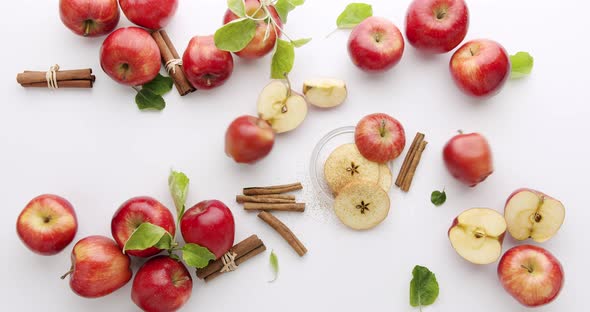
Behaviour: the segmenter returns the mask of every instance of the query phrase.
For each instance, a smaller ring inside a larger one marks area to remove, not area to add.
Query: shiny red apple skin
[[[172,18],[175,14],[178,6],[178,0],[119,0],[121,8],[126,17],[133,23],[139,26],[153,30],[157,30],[167,26]]]
[[[150,223],[162,227],[174,237],[176,228],[175,224],[175,220],[170,210],[154,198],[144,196],[129,199],[120,206],[113,216],[111,223],[111,232],[118,245],[122,249],[129,238],[134,231],[138,227],[143,223]],[[128,250],[126,253],[133,256],[142,257],[149,257],[159,253],[162,250],[153,247],[143,250]]]
[[[189,82],[197,89],[211,89],[224,84],[231,76],[234,67],[233,58],[230,52],[220,50],[215,45],[213,36],[195,36],[190,41],[183,55],[183,68]]]
[[[249,59],[256,59],[262,57],[272,51],[275,45],[276,41],[281,35],[281,30],[283,27],[282,22],[274,6],[270,5],[268,8],[271,15],[278,25],[279,25],[280,29],[276,29],[274,25],[271,25],[271,27],[268,38],[264,41],[267,25],[266,21],[257,21],[257,27],[255,36],[249,44],[243,49],[235,53],[237,55],[242,58]],[[245,0],[246,12],[250,15],[254,14],[259,9],[260,5],[259,0]],[[224,16],[223,23],[225,24],[240,18],[228,9]],[[260,18],[266,16],[263,10],[259,10],[255,17]]]
[[[137,27],[119,28],[109,35],[103,43],[100,52],[100,58],[101,66],[105,73],[118,83],[131,86],[139,86],[151,81],[156,77],[160,70],[161,65],[159,49],[155,41],[147,31]]]
[[[353,63],[362,70],[370,72],[377,72],[389,70],[400,61],[402,57],[405,45],[403,37],[398,28],[390,21],[384,18],[372,16],[366,19],[356,26],[352,31],[349,37],[348,44],[348,49],[349,55]]]
[[[406,16],[406,37],[409,43],[417,49],[429,53],[445,53],[451,51],[461,43],[467,34],[469,23],[469,12],[466,4],[464,0],[414,0],[408,9]]]
[[[119,7],[116,0],[60,0],[59,5],[60,17],[65,26],[78,35],[89,37],[96,37],[108,34],[115,29],[120,19]]]
[[[136,273],[132,286],[131,297],[134,303],[144,311],[151,312],[169,312],[176,311],[182,307],[190,298],[193,284],[192,278],[189,272],[182,263],[167,256],[158,256],[147,261]]]
[[[561,264],[557,258],[548,251],[540,247],[531,245],[520,245],[509,250],[504,254],[499,263],[497,271],[500,281],[505,290],[524,306],[531,307],[536,307],[548,304],[557,298],[564,284],[564,272]]]
[[[199,203],[186,211],[181,220],[180,225],[181,232],[185,242],[197,244],[210,250],[218,258],[222,257],[233,246],[235,233],[235,225],[233,215],[228,207],[220,201],[216,200],[206,200]]]
[[[128,255],[123,254],[114,240],[103,236],[89,236],[77,242],[73,249],[71,257],[72,263],[72,270],[70,274],[70,287],[77,295],[87,298],[96,298],[108,295],[113,292],[122,287],[129,282],[132,276],[132,272],[130,266],[130,259]]]
[[[466,185],[473,187],[486,179],[489,175],[493,173],[493,164],[491,147],[488,142],[481,134],[474,133],[468,134],[459,134],[453,137],[445,146],[443,150],[443,158],[446,166],[451,175]]]
[[[272,150],[275,140],[275,133],[269,123],[257,117],[245,115],[237,118],[230,125],[227,130],[225,138],[225,150],[227,155],[239,163],[253,164],[267,156]]]
[[[476,97],[488,97],[497,94],[502,88],[509,77],[511,70],[511,66],[509,56],[505,49],[498,43],[494,41],[485,39],[477,39],[466,43],[459,48],[453,55],[449,64],[451,75],[455,83],[465,94]]]
[[[19,237],[26,247],[37,254],[44,255],[53,255],[58,253],[71,243],[76,234],[78,226],[77,219],[73,206],[65,199],[59,196],[50,194],[45,194],[36,197],[29,202],[22,211],[17,219],[16,229]]]
[[[404,128],[398,120],[384,113],[377,113],[366,116],[360,120],[355,129],[355,143],[361,154],[367,159],[374,162],[383,163],[390,161],[398,157],[404,149],[406,140]]]

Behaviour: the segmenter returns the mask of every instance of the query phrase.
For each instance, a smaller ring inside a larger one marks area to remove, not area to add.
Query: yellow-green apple
[[[198,203],[184,213],[180,223],[180,229],[185,242],[189,243],[193,243],[208,249],[218,258],[222,257],[233,246],[235,233],[235,225],[233,215],[231,211],[223,202],[216,200],[207,200]]]
[[[503,216],[494,210],[486,208],[473,208],[465,211],[458,215],[454,220],[448,232],[448,236],[452,246],[459,255],[468,261],[475,264],[489,264],[494,262],[502,255],[502,245],[507,226]]]
[[[16,228],[18,236],[27,247],[34,252],[43,255],[53,255],[59,253],[72,241],[76,234],[77,230],[77,220],[75,212],[72,205],[65,199],[57,195],[45,194],[34,198],[27,204],[20,214],[17,220]]]
[[[60,0],[59,5],[60,17],[65,26],[76,34],[87,37],[95,37],[105,35],[114,30],[118,23],[120,18],[119,8],[117,0]]]
[[[398,120],[384,113],[374,113],[366,116],[360,120],[355,129],[355,143],[362,156],[371,161],[379,163],[384,163],[393,160],[399,156],[405,147],[405,132],[403,127]]]
[[[107,295],[122,287],[131,279],[132,275],[129,256],[122,253],[116,242],[109,238],[102,236],[89,236],[77,242],[73,249],[71,256],[72,266],[69,272],[62,276],[64,280],[69,274],[70,278],[70,288],[78,295],[87,298],[95,298]]]
[[[167,256],[158,256],[147,261],[137,272],[133,281],[131,293],[131,297],[134,303],[144,311],[155,312],[169,312],[176,311],[182,307],[190,298],[193,284],[192,277],[186,268],[182,263]]]
[[[498,43],[494,41],[485,39],[478,39],[463,44],[452,56],[449,66],[452,77],[458,87],[466,94],[477,97],[490,96],[494,95],[499,92],[507,80],[510,74],[511,68],[509,57],[505,49]]]
[[[130,27],[119,29],[110,34],[103,43],[100,52],[100,61],[102,69],[114,80],[122,84],[132,86],[142,85],[154,79],[159,72],[161,66],[160,59],[160,51],[155,41],[147,31],[137,27]]]
[[[329,108],[339,106],[346,100],[348,93],[345,81],[337,79],[328,79],[324,78],[322,79],[318,79],[306,80],[303,85],[303,93],[307,101],[314,106],[322,108]]]
[[[365,71],[371,72],[388,70],[398,63],[402,57],[404,49],[404,40],[402,35],[398,28],[390,21],[384,18],[372,16],[366,19],[356,26],[352,31],[349,37],[348,44],[348,50],[350,58],[355,65]]]
[[[154,198],[144,196],[132,198],[123,203],[113,215],[111,223],[111,231],[114,238],[121,249],[123,249],[128,239],[139,226],[143,223],[150,223],[161,227],[167,231],[173,238],[175,234],[175,220],[170,210]],[[162,251],[154,247],[142,250],[129,250],[125,252],[130,255],[140,257],[150,257]]]
[[[565,215],[565,208],[561,202],[541,192],[531,189],[523,188],[517,190],[510,195],[505,205],[504,216],[507,222],[508,228],[508,232],[517,240],[524,240],[531,238],[537,242],[545,242],[554,236],[560,228],[564,221]]]
[[[497,271],[499,279],[505,290],[519,302],[523,305],[529,307],[538,307],[549,303],[556,299],[562,289],[564,281],[564,272],[562,266],[557,258],[548,251],[538,246],[526,245],[521,245],[508,250],[503,256],[499,263]]]
[[[222,85],[231,75],[233,71],[233,59],[230,52],[220,50],[215,45],[213,36],[195,36],[190,41],[183,55],[183,68],[187,78],[194,87],[200,89],[210,89]]]
[[[130,21],[139,26],[154,30],[160,29],[166,26],[174,15],[178,6],[178,0],[119,0],[120,5],[123,12]]]
[[[242,58],[251,59],[259,58],[267,54],[272,51],[278,38],[280,37],[282,28],[282,22],[274,6],[270,5],[267,6],[268,12],[279,27],[278,28],[268,20],[264,18],[267,14],[263,8],[261,8],[261,4],[259,0],[245,0],[245,4],[246,14],[258,19],[256,32],[254,37],[243,50],[234,53]],[[228,9],[224,16],[223,23],[226,24],[240,18]],[[270,27],[269,31],[267,33],[267,27]],[[265,34],[267,34],[267,38],[265,38]]]
[[[277,133],[284,133],[295,129],[303,122],[307,115],[308,109],[305,98],[291,89],[289,84],[279,80],[272,80],[262,91],[259,96],[257,104],[258,114],[260,118],[267,121]]]
[[[406,37],[409,43],[417,49],[429,53],[445,53],[451,51],[461,43],[465,37],[468,29],[469,21],[469,14],[468,9],[464,0],[414,0],[410,5],[406,15]]]
[[[491,147],[486,139],[481,134],[477,133],[464,134],[460,133],[447,142],[443,150],[443,158],[446,166],[451,175],[466,185],[473,187],[486,179],[489,175],[493,173],[493,167]]]
[[[243,163],[252,164],[267,156],[271,151],[273,147],[275,139],[275,134],[269,123],[259,118],[252,116],[244,115],[234,120],[229,126],[226,132],[225,141],[225,153],[239,163]]]

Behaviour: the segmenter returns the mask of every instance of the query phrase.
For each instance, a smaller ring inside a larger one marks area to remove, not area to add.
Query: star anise
[[[360,204],[356,206],[356,209],[360,209],[361,210],[361,214],[365,214],[365,211],[369,211],[368,205],[369,207],[370,203],[366,203],[363,201],[362,200]]]
[[[358,174],[359,174],[359,170],[358,172],[359,167],[357,164],[356,166],[354,162],[351,162],[351,166],[346,169],[347,171],[351,173],[351,174],[353,177],[355,173]]]

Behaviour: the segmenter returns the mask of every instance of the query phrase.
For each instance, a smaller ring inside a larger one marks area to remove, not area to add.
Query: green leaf
[[[154,93],[154,94],[162,96],[172,90],[173,84],[173,82],[172,78],[160,75],[159,73],[153,80],[147,83],[142,86],[142,90],[144,89],[148,89]]]
[[[184,214],[187,195],[188,194],[189,184],[190,180],[184,173],[175,171],[171,171],[168,181],[169,189],[173,199],[176,208],[178,220],[180,220]]]
[[[440,206],[445,203],[446,199],[446,193],[444,190],[442,191],[443,192],[435,190],[437,191],[433,191],[431,195],[431,202],[436,206]]]
[[[410,283],[410,305],[413,307],[420,307],[430,305],[435,302],[439,294],[439,286],[435,276],[428,268],[422,266],[416,265],[412,272],[413,277]]]
[[[296,7],[304,4],[305,0],[278,0],[274,5],[277,12],[280,18],[282,23],[285,24],[287,23],[288,15],[291,11],[295,9]]]
[[[182,255],[183,259],[187,265],[193,267],[198,268],[202,268],[206,267],[211,260],[215,260],[216,258],[214,254],[206,248],[195,244],[188,243],[183,246],[182,251]]]
[[[295,54],[294,50],[294,46],[291,42],[280,39],[277,39],[276,49],[272,58],[271,69],[271,79],[283,79],[292,69],[294,64]]]
[[[230,10],[236,15],[239,17],[244,17],[245,15],[245,5],[244,0],[227,0],[227,5]]]
[[[253,19],[241,18],[226,24],[215,32],[214,39],[216,47],[222,50],[232,52],[237,52],[245,48],[253,39],[256,33],[257,24]]]
[[[155,93],[149,89],[143,89],[138,92],[135,98],[135,102],[140,110],[162,110],[165,108],[166,104],[162,96]]]
[[[292,41],[292,45],[293,44],[295,48],[298,48],[303,46],[308,43],[313,39],[311,38],[300,38],[302,39],[297,39]]]
[[[345,9],[338,17],[336,22],[338,28],[352,28],[360,23],[367,18],[372,16],[373,14],[372,6],[368,4],[362,3],[350,3]]]
[[[149,223],[143,223],[138,227],[136,228],[127,241],[124,246],[123,251],[124,252],[128,250],[142,250],[147,249],[153,247],[160,249],[170,249],[173,239],[170,233],[169,233],[163,228],[159,226]]]
[[[527,76],[531,73],[534,63],[534,59],[529,53],[525,52],[519,52],[514,55],[510,55],[511,68],[512,66],[511,74],[511,78],[514,79],[521,78]]]
[[[268,282],[273,282],[277,280],[279,271],[279,265],[278,258],[274,252],[274,250],[273,250],[270,255],[269,261],[270,261],[271,268],[273,272],[274,276],[273,280],[272,280]]]

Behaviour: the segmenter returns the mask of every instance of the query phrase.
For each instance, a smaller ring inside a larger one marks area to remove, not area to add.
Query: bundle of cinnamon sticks
[[[173,80],[176,87],[180,95],[183,96],[195,91],[196,90],[187,79],[182,67],[180,57],[175,47],[172,43],[165,30],[157,30],[152,33],[152,36],[156,42],[160,50],[163,65],[164,65],[170,76]]]
[[[53,74],[50,69],[49,71],[31,71],[27,70],[17,75],[17,81],[21,86],[26,87],[49,88],[92,88],[96,77],[92,73],[92,69],[60,70],[57,67]],[[55,81],[55,86],[52,85]]]
[[[424,151],[428,142],[424,140],[426,136],[422,133],[418,132],[415,137],[407,153],[395,183],[403,192],[408,192],[412,183],[415,173],[421,159],[423,151]]]

